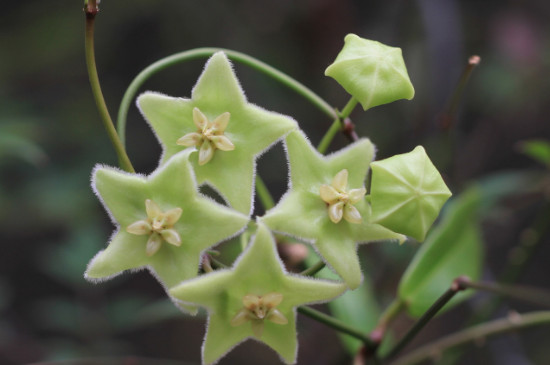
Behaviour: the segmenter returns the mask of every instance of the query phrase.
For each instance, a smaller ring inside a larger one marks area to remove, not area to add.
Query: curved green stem
[[[143,83],[153,75],[171,66],[194,59],[208,57],[217,52],[222,51],[231,59],[237,62],[244,64],[265,74],[275,79],[304,97],[319,109],[331,118],[336,118],[337,116],[335,111],[328,103],[308,88],[294,79],[280,71],[254,58],[239,52],[221,48],[198,48],[172,55],[162,59],[152,64],[139,73],[129,86],[124,95],[119,109],[117,126],[123,145],[125,140],[126,117],[132,101]]]
[[[516,313],[508,317],[481,324],[453,334],[427,345],[422,347],[391,363],[393,365],[412,365],[428,359],[436,354],[440,354],[445,350],[471,342],[475,342],[482,338],[488,337],[532,326],[550,324],[550,311],[541,311],[521,315]]]
[[[314,309],[310,307],[306,306],[298,307],[298,312],[316,320],[340,332],[347,334],[356,338],[363,342],[367,348],[375,348],[377,345],[370,340],[363,332],[355,328],[351,327],[340,321],[332,317]]]
[[[323,269],[326,265],[322,260],[320,260],[314,265],[301,272],[300,275],[307,276],[312,276]]]
[[[346,128],[345,121],[359,102],[353,96],[344,107],[341,112],[337,112],[337,115],[332,124],[323,137],[317,148],[320,153],[324,154],[337,133],[340,131],[344,131],[345,126]],[[352,130],[351,132],[347,133],[352,140],[356,140],[357,137]]]
[[[265,184],[258,174],[256,174],[256,183],[255,181],[256,188],[256,192],[260,201],[262,205],[266,211],[274,207],[275,203],[273,198],[270,193]]]
[[[351,98],[339,114],[340,119],[344,119],[348,117],[357,105],[358,104],[358,100],[356,98],[352,97]]]
[[[94,31],[95,17],[98,11],[96,1],[90,1],[85,7],[86,20],[85,39],[85,48],[87,69],[92,91],[99,113],[109,137],[118,157],[120,167],[129,172],[135,172],[135,171],[129,159],[123,144],[119,138],[107,108],[101,88],[97,71],[95,59],[94,40]]]
[[[461,75],[460,79],[447,103],[447,105],[441,119],[442,123],[442,127],[446,129],[450,129],[453,125],[456,117],[459,105],[464,93],[465,88],[472,73],[475,68],[479,65],[481,59],[478,55],[474,55],[469,58],[467,63]]]
[[[370,334],[370,338],[376,343],[381,343],[386,333],[387,328],[393,321],[406,307],[406,303],[399,298],[393,300],[380,317],[380,318],[374,330]]]
[[[332,124],[323,137],[317,148],[318,151],[323,154],[326,152],[330,144],[335,136],[342,128],[342,124],[340,118],[336,118],[333,122]]]

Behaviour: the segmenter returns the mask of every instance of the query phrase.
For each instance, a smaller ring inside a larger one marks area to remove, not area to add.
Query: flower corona
[[[198,129],[198,132],[189,133],[178,139],[176,144],[189,147],[196,146],[199,150],[199,157],[198,161],[199,165],[203,165],[209,162],[213,158],[216,148],[225,151],[231,151],[235,149],[234,145],[224,134],[230,119],[230,112],[225,112],[216,117],[213,121],[209,121],[207,117],[196,107],[193,110],[193,121]]]
[[[283,301],[283,295],[277,292],[274,292],[261,296],[250,294],[243,296],[243,308],[235,315],[231,321],[231,326],[238,326],[250,321],[251,323],[253,332],[256,337],[260,338],[263,332],[264,320],[268,320],[273,323],[283,325],[288,324],[288,320],[276,307]]]
[[[182,209],[178,207],[164,212],[161,209],[154,201],[147,199],[145,202],[147,216],[147,220],[140,220],[131,224],[126,228],[127,232],[136,235],[150,235],[146,247],[146,252],[149,257],[155,254],[160,248],[163,240],[175,246],[181,246],[181,238],[177,231],[173,229],[174,224],[180,219],[182,213]]]

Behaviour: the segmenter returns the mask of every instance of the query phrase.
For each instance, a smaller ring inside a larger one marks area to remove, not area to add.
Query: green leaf
[[[37,166],[41,166],[48,161],[48,157],[44,150],[36,143],[29,138],[17,134],[2,130],[0,136],[0,162],[4,159],[11,157],[18,158],[30,164]]]
[[[550,166],[550,142],[543,140],[529,140],[520,142],[519,147],[520,151],[526,155],[543,164]]]
[[[400,99],[412,99],[414,95],[414,89],[408,75],[402,55],[401,49],[384,45],[378,42],[361,38],[354,34],[348,34],[345,38],[345,45],[333,63],[325,70],[325,75],[333,78],[349,93],[360,102],[364,110]]]
[[[399,298],[406,303],[408,312],[412,317],[419,317],[449,288],[453,280],[459,276],[465,275],[476,281],[480,277],[482,264],[482,238],[477,216],[478,203],[480,199],[479,192],[476,188],[472,188],[453,200],[449,205],[440,224],[430,234],[413,259],[402,278],[398,290]],[[441,311],[447,310],[467,298],[470,292],[458,293]]]

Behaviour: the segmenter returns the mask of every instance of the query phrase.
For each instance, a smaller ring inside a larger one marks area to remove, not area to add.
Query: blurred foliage
[[[550,85],[550,3],[544,0],[499,2],[493,1],[424,0],[391,2],[288,0],[266,2],[235,0],[221,2],[165,0],[103,1],[96,31],[98,67],[108,105],[114,115],[121,97],[132,78],[152,61],[179,51],[200,46],[220,46],[248,53],[292,75],[339,108],[348,100],[345,92],[322,73],[343,45],[343,37],[351,32],[401,48],[416,92],[414,101],[403,101],[352,114],[359,135],[369,136],[377,146],[379,159],[424,145],[456,196],[472,181],[481,180],[482,194],[496,203],[482,206],[486,259],[485,277],[499,276],[510,264],[517,241],[526,233],[548,195],[549,179],[538,162],[516,151],[518,141],[535,139],[550,140],[549,105]],[[93,357],[106,359],[101,364],[118,363],[110,359],[130,353],[140,358],[174,359],[173,364],[198,363],[204,323],[178,314],[157,282],[145,273],[122,276],[98,287],[83,280],[82,274],[91,256],[106,244],[112,225],[89,188],[89,175],[96,162],[115,166],[116,157],[102,127],[89,90],[84,62],[82,1],[47,2],[33,0],[6,2],[0,15],[0,239],[0,363],[9,365],[51,360]],[[315,144],[332,122],[286,89],[242,66],[235,66],[251,102],[294,116]],[[374,311],[361,314],[369,317],[394,296],[400,276],[415,251],[415,243],[402,246],[375,244],[360,249],[377,299],[367,295],[367,287],[352,294]],[[302,320],[299,363],[334,364],[350,361],[330,330]],[[130,111],[127,137],[130,156],[137,170],[146,174],[155,168],[160,154],[159,146],[135,107]],[[459,77],[468,56],[475,53],[483,58],[467,86],[462,108],[450,131],[442,128],[438,118]],[[522,347],[526,347],[534,363],[548,363],[550,356],[543,340],[548,332],[538,332],[520,346],[497,344],[478,351],[480,358],[494,358],[494,363],[505,364],[507,352],[516,351],[508,359],[526,358]],[[201,71],[202,62],[193,62],[154,77],[145,87],[171,95],[186,95]],[[523,283],[548,288],[550,246],[545,234],[519,280]],[[277,198],[285,190],[287,173],[279,146],[263,156],[258,169]],[[476,309],[474,305],[443,314],[424,335],[431,339],[464,320],[459,316]],[[265,348],[246,343],[220,362],[246,364]],[[358,321],[370,329],[371,318],[356,318],[345,296],[333,308],[340,317]],[[347,142],[341,135],[331,147],[335,151]],[[279,364],[277,357],[267,354],[266,364]],[[540,161],[541,152],[526,152]]]

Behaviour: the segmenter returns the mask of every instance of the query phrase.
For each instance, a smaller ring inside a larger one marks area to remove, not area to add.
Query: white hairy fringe
[[[121,226],[112,214],[98,190],[96,186],[96,179],[97,171],[104,169],[113,171],[137,180],[147,181],[156,176],[162,168],[159,167],[149,175],[130,173],[116,167],[113,167],[102,164],[97,164],[92,171],[91,178],[91,186],[94,193],[102,205],[105,211],[108,215],[115,228],[108,241],[109,245],[114,237],[120,232]],[[166,286],[152,266],[147,265],[122,271],[108,276],[97,278],[88,276],[88,271],[95,261],[106,249],[102,249],[90,261],[87,266],[84,277],[87,281],[96,284],[104,282],[127,272],[133,273],[141,271],[145,269],[149,271],[154,278],[159,282],[172,302],[184,313],[192,315],[196,315],[197,311],[192,312],[180,305],[182,301],[175,298],[169,294],[169,287]],[[201,196],[210,200],[217,205],[221,205],[209,197],[199,193],[195,174],[189,163],[187,167],[193,183],[193,189]],[[232,235],[225,238],[215,243],[209,247],[213,247],[226,240],[231,239],[241,234],[246,228],[245,224],[241,229]],[[200,253],[199,259],[197,265],[197,274],[200,269],[201,265],[200,257],[210,248],[207,248]],[[189,155],[189,151],[184,150],[170,157],[169,161],[177,156],[185,154]]]
[[[213,312],[213,308],[206,308],[209,315],[205,327],[205,336],[201,348],[201,352],[204,365],[213,365],[217,363],[226,355],[239,345],[249,339],[252,339],[263,344],[272,350],[275,350],[269,346],[269,345],[253,336],[249,336],[236,343],[225,352],[217,359],[213,362],[206,364],[204,362],[204,354],[206,342],[206,335],[208,334],[210,322],[210,316]],[[244,250],[234,262],[230,268],[220,270],[187,280],[181,283],[190,283],[194,281],[201,280],[202,277],[210,275],[218,275],[223,272],[234,271],[244,256],[251,248],[252,244],[255,240],[257,234],[254,234]],[[271,245],[271,249],[284,275],[286,275],[298,278],[307,278],[299,274],[289,273],[286,269],[284,264],[276,250],[275,245]],[[307,277],[308,280],[319,281],[334,284],[341,284],[342,282],[319,278],[311,277]],[[297,342],[294,358],[291,362],[287,362],[281,355],[277,353],[283,362],[290,364],[296,364],[299,344]],[[308,302],[308,304],[319,304],[328,302],[330,300],[320,300],[318,301]],[[295,326],[296,324],[297,312],[296,307],[292,308]],[[195,303],[181,300],[181,302],[190,305],[198,305]],[[274,242],[273,234],[270,232],[272,241]],[[345,291],[342,293],[331,300],[341,296]],[[296,334],[298,335],[297,327],[296,329]],[[261,222],[259,218],[256,221]]]
[[[295,129],[299,127],[297,121],[291,117],[277,112],[269,111],[253,103],[249,102],[239,80],[236,76],[233,64],[227,57],[223,51],[220,51],[211,56],[205,64],[198,80],[200,80],[208,67],[213,57],[221,53],[228,63],[230,67],[239,89],[243,96],[244,102],[250,105],[250,107],[258,109],[269,113],[287,118],[295,124]],[[160,92],[151,91],[147,91],[141,94],[136,100],[136,104],[141,114],[146,121],[152,132],[162,149],[161,156],[159,160],[159,166],[165,158],[166,151],[159,137],[144,113],[139,103],[140,96],[146,94],[152,94],[174,99],[178,99],[187,102],[191,102],[196,87],[196,83],[191,92],[191,98],[173,97]],[[248,213],[248,217],[252,216],[254,210],[255,196],[254,182],[256,178],[256,163],[259,158],[277,143],[285,138],[287,134],[295,130],[291,129],[268,146],[264,150],[253,156],[253,160],[252,185],[250,201],[250,209]],[[232,207],[226,196],[220,191],[209,181],[206,180],[199,186],[208,185],[217,192],[228,206]],[[184,150],[188,150],[197,151],[196,147],[190,147]]]

